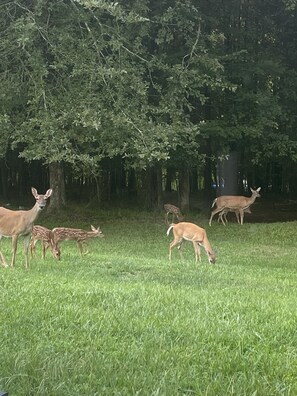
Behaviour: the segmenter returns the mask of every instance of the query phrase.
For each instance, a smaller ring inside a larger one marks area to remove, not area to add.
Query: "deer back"
[[[96,230],[96,228],[92,226],[91,225],[92,229],[91,231],[86,231],[82,229],[71,228],[61,227],[57,227],[52,230],[53,236],[54,241],[57,242],[67,240],[83,241],[88,239],[91,238],[99,236],[99,237],[103,237],[103,233],[101,231],[99,226]]]
[[[174,236],[177,237],[182,238],[186,240],[199,240],[203,241],[205,230],[195,224],[187,222],[179,222],[181,223],[173,224],[172,227]]]
[[[45,227],[38,225],[34,225],[32,231],[32,238],[39,240],[48,241],[50,241],[52,237],[52,233],[51,230],[50,230]]]
[[[213,206],[215,202],[217,207],[217,208],[242,209],[246,209],[254,202],[257,197],[260,197],[259,190],[260,192],[261,187],[260,187],[255,190],[251,189],[252,194],[251,197],[241,196],[221,196],[215,199],[213,203]]]

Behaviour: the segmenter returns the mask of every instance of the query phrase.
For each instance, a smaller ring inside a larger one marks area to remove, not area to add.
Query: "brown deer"
[[[25,211],[24,210],[14,211],[0,206],[0,241],[3,236],[12,238],[12,254],[11,267],[15,266],[15,261],[16,255],[18,238],[21,236],[25,236],[25,267],[28,268],[29,264],[28,253],[29,241],[33,226],[33,224],[42,209],[46,206],[46,202],[52,193],[52,189],[48,189],[45,195],[40,195],[35,188],[31,187],[32,194],[36,200],[36,202],[32,209]],[[9,266],[0,250],[0,256],[1,264],[5,267]]]
[[[90,252],[89,251],[89,245],[88,243],[90,238],[97,237],[101,237],[99,238],[105,237],[100,229],[100,227],[96,228],[91,225],[91,231],[86,231],[82,229],[71,228],[59,227],[53,229],[52,232],[54,244],[59,247],[59,243],[65,240],[72,240],[76,241],[80,251],[81,257],[83,253],[83,243],[88,247],[86,253]]]
[[[251,197],[239,196],[221,196],[215,199],[212,204],[212,208],[216,203],[216,209],[213,210],[209,221],[209,225],[211,226],[212,219],[214,215],[220,212],[225,209],[238,210],[240,217],[240,224],[243,224],[244,215],[244,211],[252,205],[255,201],[257,197],[260,197],[259,191],[261,190],[261,186],[255,190],[250,189],[252,193]]]
[[[184,218],[182,214],[181,213],[180,209],[176,206],[166,203],[168,204],[164,204],[164,209],[166,213],[165,216],[165,222],[168,226],[169,224],[168,218],[169,214],[172,214],[172,221],[170,222],[174,223],[174,218],[176,217],[178,222],[182,221]]]
[[[32,230],[30,246],[31,257],[36,256],[36,243],[41,240],[42,246],[42,258],[45,259],[46,252],[49,247],[50,247],[54,258],[58,259],[59,261],[60,257],[60,250],[58,246],[54,242],[53,238],[52,231],[45,227],[38,225],[34,225]]]
[[[172,249],[177,245],[182,258],[181,248],[184,241],[192,241],[194,247],[196,264],[199,258],[200,263],[201,261],[201,257],[200,246],[203,246],[206,252],[210,264],[215,264],[216,260],[216,255],[212,249],[206,233],[205,229],[202,228],[192,223],[186,222],[182,222],[170,225],[167,231],[167,236],[173,228],[173,232],[174,240],[170,243],[169,250],[169,259],[171,260],[172,253]]]
[[[226,214],[227,215],[229,212],[233,212],[235,213],[238,224],[240,224],[239,214],[239,210],[237,209],[233,209],[225,208],[219,213],[218,222],[221,221],[225,226],[227,222],[228,223]],[[252,213],[249,207],[245,209],[244,208],[244,213],[248,213],[250,214]]]

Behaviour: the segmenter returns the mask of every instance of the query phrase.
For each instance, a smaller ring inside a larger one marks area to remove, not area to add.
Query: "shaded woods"
[[[294,37],[296,22],[296,1],[268,0],[218,2],[213,0],[159,1],[154,0],[133,2],[121,0],[116,3],[80,1],[62,2],[48,0],[37,2],[11,2],[1,5],[0,22],[0,77],[1,85],[0,118],[0,171],[1,181],[0,198],[2,202],[23,202],[25,196],[29,198],[32,184],[40,190],[51,186],[55,192],[49,206],[54,210],[65,206],[68,200],[89,204],[136,205],[149,209],[160,208],[168,200],[179,205],[184,212],[193,207],[193,197],[212,197],[223,194],[248,194],[250,186],[261,186],[264,194],[293,198],[297,195],[296,170],[297,138],[296,134],[297,46]]]

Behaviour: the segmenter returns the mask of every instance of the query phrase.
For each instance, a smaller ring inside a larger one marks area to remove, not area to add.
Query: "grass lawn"
[[[38,223],[49,227],[68,226],[90,228],[90,224],[101,226],[106,238],[92,240],[90,254],[80,257],[78,247],[72,242],[63,242],[61,262],[54,260],[48,251],[45,261],[41,259],[41,247],[37,246],[37,258],[31,260],[31,269],[24,270],[23,244],[20,240],[15,269],[0,268],[0,390],[7,390],[11,396],[135,395],[252,395],[256,396],[297,395],[297,222],[262,224],[246,223],[242,226],[230,222],[226,227],[213,221],[213,227],[208,227],[207,219],[196,215],[190,219],[207,230],[209,239],[218,256],[216,265],[209,265],[206,254],[202,249],[202,264],[195,264],[192,243],[185,244],[183,262],[175,249],[172,262],[168,262],[168,247],[173,235],[167,238],[163,214],[116,211],[99,212],[83,215],[62,216],[57,220],[41,215]],[[10,239],[1,240],[1,251],[10,260]]]

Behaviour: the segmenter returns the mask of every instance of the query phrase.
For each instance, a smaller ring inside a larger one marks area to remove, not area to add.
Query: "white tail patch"
[[[167,232],[167,236],[169,236],[171,230],[174,226],[174,224],[171,224],[168,229]]]

